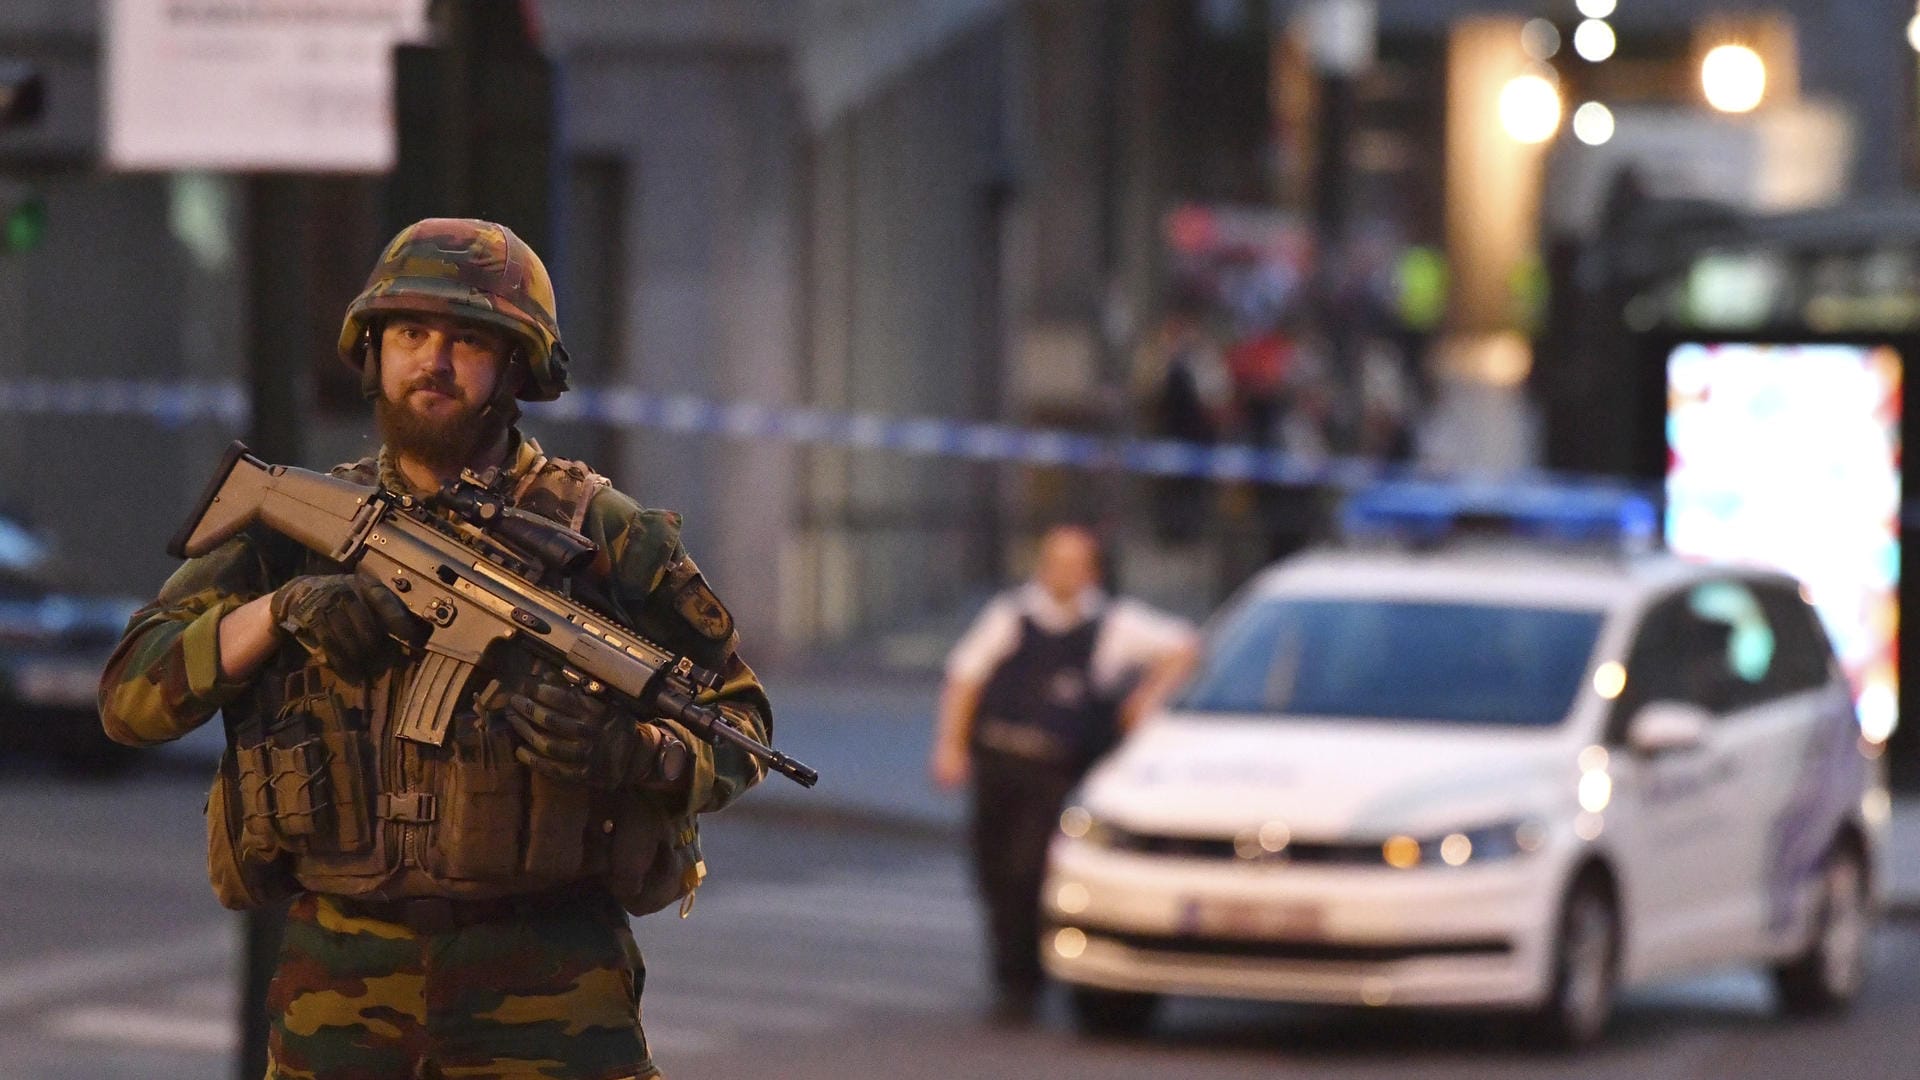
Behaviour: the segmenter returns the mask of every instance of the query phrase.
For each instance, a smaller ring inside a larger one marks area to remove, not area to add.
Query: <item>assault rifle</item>
[[[490,645],[514,639],[559,665],[565,678],[588,693],[622,698],[641,715],[672,718],[709,743],[731,745],[807,788],[817,783],[817,771],[745,734],[713,707],[695,703],[697,694],[720,686],[720,677],[621,626],[609,617],[533,582],[546,571],[574,572],[591,562],[598,549],[578,533],[505,505],[470,474],[425,500],[294,467],[267,464],[237,441],[229,447],[195,510],[167,547],[176,558],[199,557],[256,522],[389,587],[430,629],[396,729],[401,738],[443,746],[463,689]]]

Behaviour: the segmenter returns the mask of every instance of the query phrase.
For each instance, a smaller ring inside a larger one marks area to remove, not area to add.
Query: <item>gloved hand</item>
[[[628,786],[669,791],[684,781],[692,755],[681,740],[662,725],[640,722],[613,705],[574,688],[547,681],[533,684],[530,694],[511,694],[507,699],[507,717],[524,744],[516,749],[516,757],[525,765],[557,778],[605,790]]]
[[[361,681],[373,678],[400,659],[397,638],[411,640],[423,625],[394,593],[380,583],[355,573],[298,576],[275,592],[269,608],[274,624],[292,636],[302,647],[346,678]]]

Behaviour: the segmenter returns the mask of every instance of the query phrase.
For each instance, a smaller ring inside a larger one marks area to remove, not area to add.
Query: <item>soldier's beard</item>
[[[458,410],[443,417],[424,415],[407,403],[407,397],[416,387],[408,387],[398,402],[382,394],[375,403],[377,425],[385,446],[394,453],[417,461],[437,471],[450,471],[476,464],[476,456],[491,446],[504,432],[510,420],[484,405],[474,407],[462,403]]]

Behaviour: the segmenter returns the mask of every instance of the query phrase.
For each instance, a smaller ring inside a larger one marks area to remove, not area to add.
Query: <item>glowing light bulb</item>
[[[1586,102],[1576,109],[1572,118],[1572,130],[1576,137],[1585,145],[1598,146],[1610,141],[1615,131],[1615,118],[1608,107],[1598,102]],[[1595,689],[1602,697],[1610,700],[1617,697],[1625,686],[1625,670],[1618,662],[1609,662],[1596,669],[1594,680]]]
[[[1599,18],[1588,18],[1576,27],[1573,37],[1574,50],[1581,58],[1594,63],[1601,62],[1611,57],[1617,49],[1617,37],[1610,24]]]
[[[1500,119],[1505,130],[1516,141],[1527,144],[1543,143],[1552,137],[1559,124],[1561,112],[1561,100],[1557,89],[1549,80],[1537,74],[1522,74],[1511,79],[1501,90],[1498,103]]]
[[[1703,59],[1701,70],[1702,89],[1710,105],[1721,111],[1731,113],[1746,113],[1756,108],[1764,96],[1766,84],[1766,70],[1764,62],[1752,48],[1735,44],[1723,44],[1710,50]]]

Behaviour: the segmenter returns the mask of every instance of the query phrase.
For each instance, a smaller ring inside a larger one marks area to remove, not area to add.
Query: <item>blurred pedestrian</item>
[[[1282,319],[1276,316],[1251,326],[1248,333],[1228,348],[1225,361],[1231,380],[1235,410],[1240,420],[1245,440],[1261,448],[1273,446],[1277,440],[1285,402],[1284,395],[1296,346]]]
[[[1148,427],[1156,436],[1174,441],[1210,446],[1218,440],[1232,407],[1230,382],[1223,359],[1205,326],[1205,298],[1194,285],[1178,290],[1148,344],[1143,366],[1153,376],[1147,399]],[[1207,521],[1211,490],[1184,477],[1159,477],[1150,481],[1154,528],[1160,539],[1170,542],[1189,542],[1200,537]]]
[[[420,622],[393,590],[258,527],[183,565],[134,618],[102,677],[100,710],[108,734],[136,746],[175,740],[222,711],[228,743],[208,805],[209,871],[222,904],[248,910],[292,899],[284,944],[269,993],[269,1077],[571,1076],[657,1078],[638,1015],[644,971],[627,919],[691,896],[703,873],[694,814],[719,809],[762,776],[741,754],[717,751],[678,724],[587,694],[514,649],[493,648],[464,688],[450,729],[441,737],[406,727],[406,689],[421,671]],[[724,677],[722,689],[702,695],[740,729],[765,741],[772,718],[762,687],[737,654],[733,623],[680,543],[678,515],[640,507],[581,464],[548,457],[515,427],[519,400],[550,400],[569,387],[550,280],[537,254],[504,226],[477,220],[427,219],[399,233],[346,313],[338,351],[361,378],[384,443],[377,456],[337,467],[334,476],[421,498],[464,476],[526,512],[581,532],[598,547],[596,566],[560,582],[618,621]]]
[[[1039,906],[1046,851],[1066,796],[1097,757],[1133,727],[1190,669],[1198,644],[1192,624],[1136,601],[1111,597],[1101,586],[1103,561],[1097,537],[1085,528],[1062,525],[1043,536],[1032,580],[990,602],[949,656],[930,767],[933,778],[941,787],[971,786],[971,852],[976,880],[987,914],[996,1021],[1025,1023],[1032,1015],[1043,983],[1039,954]]]

